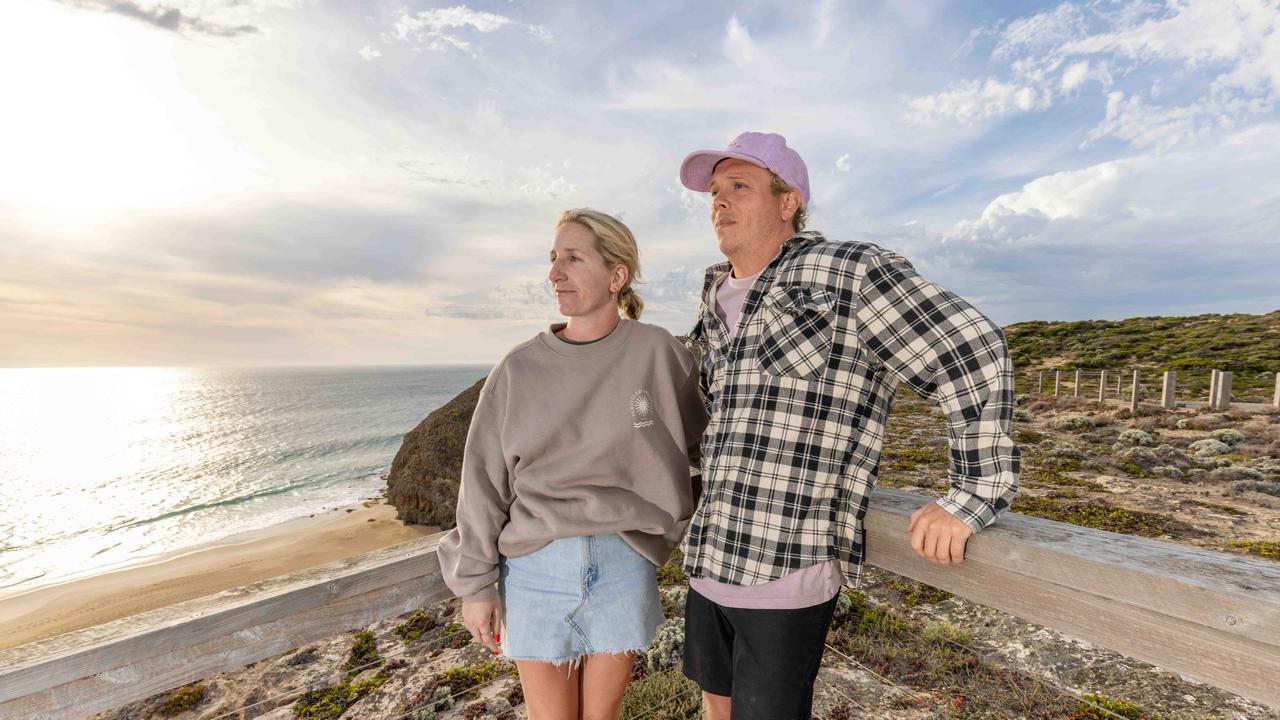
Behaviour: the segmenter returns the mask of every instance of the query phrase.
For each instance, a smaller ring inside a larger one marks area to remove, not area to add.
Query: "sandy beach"
[[[137,613],[390,546],[437,532],[437,527],[409,526],[397,520],[395,508],[380,501],[367,501],[363,504],[335,509],[148,560],[144,563],[0,598],[0,648],[6,648],[121,618]]]

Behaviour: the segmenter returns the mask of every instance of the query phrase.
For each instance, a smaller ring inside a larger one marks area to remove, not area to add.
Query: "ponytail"
[[[620,312],[624,317],[633,320],[639,320],[644,306],[644,302],[634,290],[628,285],[619,292],[617,301]]]

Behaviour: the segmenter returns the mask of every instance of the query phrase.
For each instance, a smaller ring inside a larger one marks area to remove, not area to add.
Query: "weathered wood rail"
[[[1280,709],[1280,564],[1010,514],[972,540],[965,563],[947,568],[924,561],[912,552],[905,528],[908,515],[927,499],[897,491],[877,490],[867,516],[868,560],[873,564]],[[106,710],[352,629],[408,612],[447,597],[434,552],[438,535],[86,629],[0,651],[0,718],[76,718]]]

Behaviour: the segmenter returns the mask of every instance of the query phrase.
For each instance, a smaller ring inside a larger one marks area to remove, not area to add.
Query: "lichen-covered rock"
[[[397,508],[397,517],[407,523],[434,525],[447,529],[455,526],[455,513],[466,436],[483,383],[482,379],[431,414],[405,436],[403,444],[395,456],[388,479],[387,500]]]
[[[1180,468],[1173,466],[1157,466],[1150,469],[1150,473],[1158,477],[1162,477],[1179,480],[1184,479],[1185,474]]]
[[[1232,447],[1221,441],[1211,438],[1207,438],[1190,443],[1189,449],[1197,455],[1202,456],[1209,456],[1229,453]]]

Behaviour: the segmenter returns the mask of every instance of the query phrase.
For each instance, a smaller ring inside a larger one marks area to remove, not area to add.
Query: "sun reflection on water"
[[[96,555],[101,563],[116,560],[133,549],[125,532],[113,549],[104,550],[101,538],[84,536],[95,528],[126,526],[144,513],[183,502],[181,489],[160,487],[149,479],[149,470],[183,463],[183,435],[191,435],[191,419],[177,408],[180,395],[199,387],[199,371],[173,368],[59,368],[0,371],[0,435],[6,439],[0,447],[0,505],[11,521],[0,524],[0,549],[26,555],[41,550],[49,561],[77,565]]]

